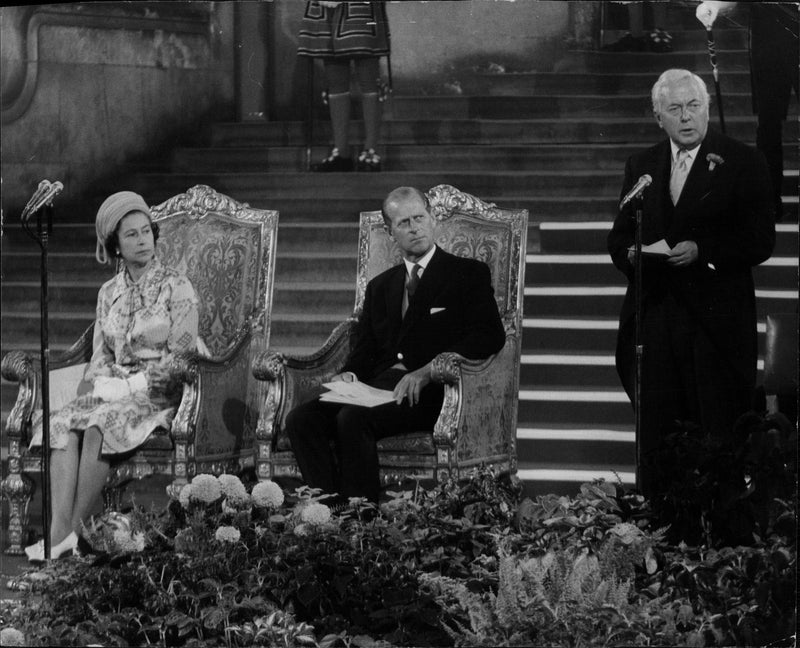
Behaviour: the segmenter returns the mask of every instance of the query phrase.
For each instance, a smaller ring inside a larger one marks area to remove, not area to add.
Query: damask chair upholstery
[[[437,222],[436,243],[450,253],[482,260],[490,267],[497,305],[507,334],[504,346],[496,355],[484,360],[471,360],[454,353],[442,353],[433,360],[433,380],[444,384],[444,403],[434,429],[385,438],[377,443],[382,484],[396,483],[406,478],[435,482],[464,476],[481,463],[503,472],[516,472],[516,434],[527,223],[528,210],[503,210],[447,185],[439,185],[427,192],[433,215]],[[269,350],[256,358],[253,374],[267,382],[267,402],[256,435],[258,479],[300,475],[283,426],[286,416],[295,406],[320,395],[320,385],[340,371],[349,352],[353,330],[362,308],[368,280],[401,261],[401,251],[386,232],[380,211],[361,213],[354,315],[337,326],[323,346],[310,356],[300,357]]]
[[[251,368],[254,355],[268,348],[278,219],[278,212],[251,208],[203,185],[198,185],[152,208],[153,219],[160,227],[158,250],[164,263],[185,273],[194,285],[200,304],[199,334],[201,353],[178,356],[170,368],[171,376],[183,384],[181,401],[170,430],[158,430],[131,456],[113,463],[104,494],[106,507],[118,508],[125,483],[155,473],[173,477],[168,490],[174,497],[195,473],[237,472],[252,464],[255,429],[265,397],[265,384],[253,378]],[[14,351],[2,358],[3,377],[19,383],[18,397],[5,426],[9,444],[9,473],[2,485],[3,494],[10,502],[9,553],[20,553],[28,520],[27,508],[32,494],[32,482],[24,473],[41,470],[41,451],[27,451],[32,415],[41,402],[38,357]],[[50,362],[50,412],[77,396],[84,369],[92,354],[93,323],[70,349]]]

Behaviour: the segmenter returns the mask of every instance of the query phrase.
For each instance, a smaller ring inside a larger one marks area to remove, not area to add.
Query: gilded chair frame
[[[167,490],[174,498],[195,473],[238,472],[252,465],[255,430],[265,396],[265,386],[251,375],[252,358],[268,348],[269,341],[278,220],[278,211],[254,209],[204,185],[198,185],[151,208],[153,219],[160,226],[159,255],[165,263],[188,274],[200,299],[200,337],[208,352],[178,355],[168,370],[173,378],[183,384],[181,401],[168,434],[155,434],[129,457],[114,461],[104,491],[105,508],[115,510],[119,508],[126,483],[157,473],[173,477]],[[17,398],[6,423],[9,452],[9,473],[2,483],[2,494],[9,502],[8,554],[21,554],[28,524],[28,506],[33,493],[33,482],[25,473],[42,470],[41,452],[28,452],[32,415],[41,405],[40,363],[38,355],[14,351],[2,359],[2,374],[6,379],[19,383]],[[67,351],[51,360],[51,412],[74,397],[92,353],[93,323]],[[63,398],[64,389],[57,381],[65,379],[71,382],[72,396]],[[186,249],[198,254],[187,263]],[[234,289],[238,280],[242,290]]]
[[[381,481],[386,486],[406,479],[440,482],[450,477],[458,479],[479,465],[491,466],[500,472],[516,472],[516,429],[521,349],[523,299],[528,211],[502,209],[448,185],[439,185],[426,192],[437,224],[437,242],[444,250],[483,260],[489,265],[506,336],[504,347],[493,357],[473,361],[454,353],[441,353],[433,360],[433,380],[444,384],[444,404],[433,431],[422,431],[384,439],[378,442]],[[358,265],[353,315],[335,328],[322,347],[309,356],[296,356],[270,350],[256,357],[252,372],[268,385],[264,414],[256,431],[256,470],[258,478],[301,477],[283,430],[284,418],[293,407],[319,394],[321,385],[340,370],[349,352],[351,333],[361,311],[368,280],[401,261],[400,251],[387,234],[380,211],[361,212],[358,248]]]

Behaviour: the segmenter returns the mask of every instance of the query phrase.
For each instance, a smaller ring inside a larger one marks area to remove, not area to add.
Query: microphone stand
[[[637,490],[641,488],[641,467],[642,463],[641,450],[641,438],[642,406],[641,400],[642,386],[642,364],[644,347],[642,336],[642,238],[641,232],[642,228],[643,201],[641,192],[634,198],[635,214],[634,272],[634,279],[635,289],[634,293],[635,327],[635,371],[634,394],[635,432],[635,447],[636,465],[635,478]]]
[[[61,188],[60,183],[51,184],[44,180],[23,213],[22,220],[23,230],[37,242],[41,250],[41,289],[40,300],[41,322],[40,330],[41,364],[42,437],[42,518],[44,553],[45,559],[49,558],[51,546],[49,529],[50,507],[50,477],[49,473],[50,453],[49,356],[48,297],[48,252],[49,236],[52,232],[53,212],[52,200]],[[42,203],[37,199],[44,185],[50,193],[49,198]],[[30,218],[34,212],[36,216],[36,232],[31,229]]]

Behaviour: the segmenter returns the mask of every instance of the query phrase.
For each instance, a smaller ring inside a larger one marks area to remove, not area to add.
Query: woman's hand
[[[172,381],[165,365],[153,365],[148,370],[148,389],[152,391],[163,393],[167,391],[168,386]]]

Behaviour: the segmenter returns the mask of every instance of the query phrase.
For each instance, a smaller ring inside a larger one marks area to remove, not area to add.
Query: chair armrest
[[[35,405],[39,397],[39,385],[38,374],[34,366],[34,359],[30,354],[19,351],[12,351],[4,356],[0,365],[0,370],[4,379],[20,384],[14,404],[6,422],[5,433],[9,438],[9,444],[22,442],[27,435]]]
[[[259,380],[267,382],[266,402],[258,428],[257,438],[264,441],[272,440],[282,428],[285,416],[296,406],[313,398],[319,394],[320,385],[341,370],[349,352],[350,338],[356,319],[352,317],[337,325],[321,348],[309,355],[291,355],[271,350],[257,354],[253,362],[252,373]]]
[[[177,443],[195,442],[194,431],[200,428],[210,430],[216,435],[237,427],[231,424],[230,417],[242,416],[241,411],[231,412],[231,407],[238,410],[246,406],[245,398],[248,393],[249,376],[248,372],[252,345],[258,343],[258,339],[249,324],[244,324],[238,332],[231,345],[223,356],[212,358],[205,357],[194,351],[175,355],[167,369],[170,379],[182,385],[182,396],[172,427],[173,440]]]
[[[6,422],[5,430],[10,439],[14,439],[18,442],[27,441],[32,417],[37,407],[41,407],[41,357],[39,353],[31,353],[20,351],[12,351],[4,356],[0,365],[0,371],[5,379],[19,384],[17,397]],[[94,326],[93,321],[73,345],[65,351],[55,356],[48,364],[50,372],[88,362],[92,354],[92,341]],[[51,404],[53,399],[53,389],[50,390]]]
[[[444,400],[441,412],[434,428],[434,441],[437,446],[458,446],[459,461],[480,457],[486,458],[507,455],[515,443],[519,377],[519,337],[512,332],[507,334],[505,344],[499,352],[488,358],[480,360],[471,360],[454,353],[439,354],[433,361],[432,372],[433,381],[444,384]]]

